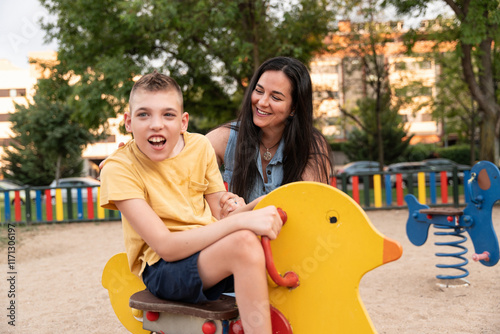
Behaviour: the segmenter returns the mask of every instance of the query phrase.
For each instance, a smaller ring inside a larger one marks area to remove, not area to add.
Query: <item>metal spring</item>
[[[437,228],[442,229],[448,229],[453,231],[441,232],[434,232],[434,235],[439,236],[451,236],[458,237],[458,240],[445,242],[435,242],[435,246],[448,246],[457,248],[462,250],[454,253],[436,253],[435,255],[439,257],[453,257],[462,261],[461,263],[453,264],[437,264],[436,267],[440,268],[451,269],[455,269],[463,272],[463,274],[451,275],[437,275],[436,278],[445,280],[450,279],[458,279],[467,277],[469,273],[467,269],[463,267],[468,264],[468,260],[462,256],[469,252],[467,248],[461,244],[467,241],[467,237],[463,234],[465,229],[458,227],[453,227],[442,225],[433,225]]]

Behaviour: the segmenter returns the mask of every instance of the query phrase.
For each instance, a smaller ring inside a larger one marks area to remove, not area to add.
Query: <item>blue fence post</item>
[[[386,198],[386,202],[387,206],[392,206],[392,190],[391,179],[391,175],[387,174],[385,174],[385,184]]]
[[[83,203],[82,196],[82,188],[77,188],[77,218],[81,220],[82,218],[83,220],[83,206],[82,201]]]
[[[436,205],[437,199],[436,192],[437,194],[436,187],[437,189],[436,182],[436,177],[434,172],[430,172],[429,174],[430,184],[430,191],[431,203]]]
[[[40,190],[36,190],[36,197],[35,201],[36,207],[36,220],[38,221],[42,221],[42,194]]]
[[[12,221],[11,220],[11,213],[10,202],[9,191],[5,191],[7,192],[4,192],[4,196],[5,214],[5,220],[8,222]]]

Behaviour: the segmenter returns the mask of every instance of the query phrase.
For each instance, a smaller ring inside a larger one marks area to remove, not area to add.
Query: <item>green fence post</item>
[[[68,218],[67,216],[67,220],[72,220],[73,218],[73,204],[71,188],[68,188],[66,189],[67,193],[66,207]]]
[[[29,188],[25,188],[25,195],[26,201],[25,206],[25,210],[26,224],[30,224],[31,223],[32,209],[31,201],[32,201],[30,192],[31,188],[27,187]]]
[[[452,175],[453,179],[453,198],[454,206],[457,207],[459,206],[459,191],[458,176],[458,172],[457,167],[453,167],[453,171]]]
[[[364,197],[365,207],[370,207],[370,184],[369,175],[363,175],[363,183]]]

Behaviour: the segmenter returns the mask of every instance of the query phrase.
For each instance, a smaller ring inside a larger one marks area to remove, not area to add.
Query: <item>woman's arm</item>
[[[205,194],[205,199],[206,199],[211,209],[212,215],[219,220],[226,217],[238,208],[246,206],[245,200],[237,195],[230,192],[218,192],[206,195]]]
[[[313,154],[310,156],[306,167],[302,175],[302,181],[312,181],[324,183],[329,183],[330,175],[333,171],[333,166],[329,156],[330,151],[328,145],[327,141],[320,134],[317,140],[317,146],[319,149],[319,153]]]
[[[221,126],[206,134],[206,137],[210,140],[211,144],[214,149],[219,167],[224,163],[224,158],[225,152],[229,138],[230,131],[229,127]]]

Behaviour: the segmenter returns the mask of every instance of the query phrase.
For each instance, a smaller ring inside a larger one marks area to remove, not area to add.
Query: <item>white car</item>
[[[71,194],[72,202],[76,203],[78,194],[78,188],[81,188],[82,201],[87,202],[88,195],[87,194],[87,188],[92,186],[92,193],[94,204],[97,200],[97,192],[98,194],[97,186],[100,186],[100,182],[94,178],[88,177],[71,177],[67,178],[63,178],[59,179],[59,185],[56,185],[56,179],[50,185],[51,188],[61,188],[62,198],[63,202],[67,202],[67,188],[71,188]],[[55,200],[56,189],[51,189],[51,197]]]
[[[0,183],[0,201],[4,202],[5,196],[5,192],[9,190],[9,199],[12,205],[13,204],[15,200],[14,195],[15,197],[14,190],[19,190],[21,204],[24,204],[26,201],[26,192],[27,190],[25,189],[27,186],[20,185],[10,181],[6,180],[1,180]],[[30,190],[30,196],[31,200],[34,200],[36,196],[36,192],[32,190]]]

